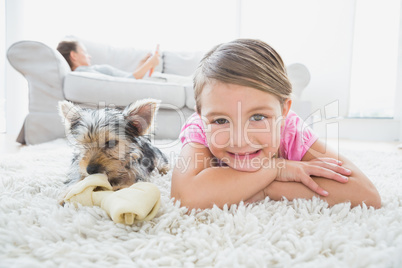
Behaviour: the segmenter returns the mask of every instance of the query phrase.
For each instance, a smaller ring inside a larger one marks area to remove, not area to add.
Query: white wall
[[[10,17],[11,24],[6,27],[11,30],[20,25],[18,38],[31,39],[44,42],[54,47],[63,37],[70,34],[91,40],[115,45],[128,46],[135,46],[141,48],[154,48],[157,43],[161,44],[161,49],[178,50],[196,50],[210,48],[218,42],[228,41],[236,37],[235,21],[236,17],[236,3],[231,0],[200,0],[150,0],[146,1],[138,0],[38,0],[6,0],[9,5],[19,7],[19,22]],[[221,19],[223,11],[225,19]]]
[[[44,42],[54,47],[63,36],[71,34],[100,42],[106,42],[113,45],[134,46],[141,48],[153,48],[157,42],[161,44],[161,49],[178,50],[207,50],[216,44],[240,37],[259,38],[271,44],[282,56],[286,64],[300,62],[306,65],[311,73],[311,81],[301,98],[312,101],[313,111],[320,110],[325,117],[324,108],[333,102],[338,101],[338,116],[347,116],[348,110],[354,24],[355,0],[234,0],[152,0],[148,1],[132,0],[88,0],[84,1],[76,0],[6,0],[6,16],[7,22],[6,49],[14,42],[24,39],[30,39]],[[27,113],[28,99],[27,82],[7,62],[6,67],[7,112],[8,133],[17,134]],[[402,90],[402,82],[399,82],[400,95]],[[326,129],[320,125],[316,129]]]
[[[28,112],[28,85],[23,76],[16,72],[7,61],[6,66],[6,89],[5,93],[6,101],[6,113],[7,133],[14,134],[12,135],[18,134],[23,123],[25,116]],[[7,0],[6,3],[6,50],[13,42],[23,39],[24,26],[26,25],[25,18],[21,12],[23,8],[23,1],[11,1]]]
[[[5,131],[5,105],[5,90],[4,90],[6,85],[5,78],[6,78],[5,71],[6,59],[5,55],[6,47],[5,34],[6,30],[5,7],[5,3],[3,2],[1,3],[0,4],[0,41],[1,39],[0,46],[0,133],[6,132]]]

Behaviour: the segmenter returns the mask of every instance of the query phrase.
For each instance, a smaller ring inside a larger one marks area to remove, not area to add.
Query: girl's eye
[[[251,116],[250,120],[253,121],[260,121],[266,118],[265,116],[260,114],[256,114],[256,115]]]
[[[118,141],[116,140],[110,140],[106,142],[105,145],[106,148],[111,148],[115,147],[118,143]]]
[[[228,120],[223,118],[219,118],[219,119],[214,120],[212,123],[220,125],[223,124],[229,123],[229,121]]]

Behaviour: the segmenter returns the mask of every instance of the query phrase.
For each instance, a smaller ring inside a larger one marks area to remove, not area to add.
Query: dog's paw
[[[169,171],[171,168],[169,164],[164,164],[159,167],[158,168],[158,172],[162,175],[166,175]]]

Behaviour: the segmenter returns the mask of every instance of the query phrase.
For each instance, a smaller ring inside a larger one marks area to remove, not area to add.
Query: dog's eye
[[[105,145],[106,148],[111,148],[115,147],[118,143],[118,141],[116,140],[110,140],[106,142]]]

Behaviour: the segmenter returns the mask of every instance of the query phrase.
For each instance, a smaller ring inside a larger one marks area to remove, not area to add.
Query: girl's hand
[[[299,161],[283,160],[283,167],[278,168],[277,176],[275,180],[285,182],[299,182],[303,184],[313,191],[323,196],[327,196],[328,192],[321,188],[310,176],[317,176],[325,178],[334,180],[342,183],[346,183],[349,178],[343,175],[351,176],[351,171],[341,166],[342,164],[341,162],[335,159],[331,158],[317,158],[309,161]]]

